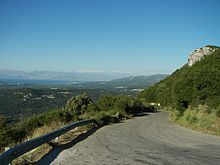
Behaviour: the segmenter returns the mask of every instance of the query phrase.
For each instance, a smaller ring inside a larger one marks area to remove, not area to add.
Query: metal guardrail
[[[40,146],[41,145],[51,141],[52,140],[62,135],[76,127],[93,123],[95,123],[97,122],[93,119],[89,119],[91,120],[86,120],[78,121],[59,129],[53,131],[44,135],[33,139],[20,144],[13,147],[8,150],[0,155],[0,164],[2,165],[6,165],[10,164],[13,160],[22,155]]]

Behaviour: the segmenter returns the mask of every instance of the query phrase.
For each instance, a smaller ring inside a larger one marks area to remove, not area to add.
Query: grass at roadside
[[[48,143],[42,145],[34,149],[18,158],[14,160],[11,164],[14,165],[34,164],[38,161],[44,156],[49,153],[49,152],[55,148],[66,144],[71,143],[72,140],[77,137],[84,133],[93,128],[93,126],[92,125],[88,125],[86,126],[82,126],[72,130],[61,136],[57,139],[55,141],[55,139]],[[32,138],[37,137],[49,132],[53,130],[53,128],[56,129],[56,127],[52,126],[51,127],[47,126],[46,126],[36,129],[33,135],[34,136],[29,138]],[[59,124],[60,127],[62,127],[65,125]]]
[[[207,107],[203,105],[201,105],[196,108],[189,108],[182,113],[182,114],[174,109],[170,109],[171,113],[171,120],[174,121],[180,125],[185,127],[200,131],[202,132],[220,136],[220,118],[217,114],[216,111],[211,111],[207,110]]]

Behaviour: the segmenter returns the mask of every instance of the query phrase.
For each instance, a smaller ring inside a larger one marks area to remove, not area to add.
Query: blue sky
[[[12,69],[28,71],[38,70],[59,71],[71,72],[75,71],[90,72],[121,72],[136,75],[143,74],[166,73],[170,73],[183,65],[187,62],[188,54],[194,49],[208,44],[213,45],[220,45],[220,0],[111,0],[10,0],[0,0],[0,69]]]

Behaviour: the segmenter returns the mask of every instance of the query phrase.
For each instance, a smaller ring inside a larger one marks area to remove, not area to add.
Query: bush
[[[219,105],[215,112],[216,116],[219,117],[220,117],[220,107]]]
[[[190,120],[191,125],[192,123],[196,123],[197,121],[197,117],[196,116],[192,116],[192,118]]]
[[[98,121],[102,121],[105,124],[114,122],[118,122],[121,118],[125,117],[128,118],[132,115],[139,112],[148,111],[153,111],[156,109],[152,106],[144,106],[140,100],[125,96],[104,96],[99,99],[97,103],[94,103],[87,95],[83,94],[72,98],[67,101],[65,108],[57,109],[37,115],[28,118],[16,124],[13,128],[3,127],[5,122],[2,116],[0,116],[0,121],[1,121],[0,125],[2,129],[0,127],[0,144],[6,146],[10,144],[15,143],[21,142],[29,136],[32,136],[33,132],[37,129],[46,125],[50,125],[50,124],[55,122],[66,123],[71,121],[83,119],[94,118]]]
[[[5,117],[2,115],[0,115],[0,129],[6,126],[4,125],[6,124],[5,121]]]
[[[104,96],[100,97],[97,103],[99,108],[102,110],[107,110],[111,108],[113,106],[114,106],[115,103],[117,99],[115,96]]]
[[[92,103],[92,101],[86,94],[82,94],[82,95],[75,96],[68,100],[66,105],[65,108],[67,111],[71,112],[78,117],[80,115],[84,113],[85,113],[86,109],[87,109],[88,105]]]

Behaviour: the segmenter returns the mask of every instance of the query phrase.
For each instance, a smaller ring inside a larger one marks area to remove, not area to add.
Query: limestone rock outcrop
[[[198,61],[200,61],[204,56],[212,54],[214,51],[218,49],[218,47],[212,46],[207,46],[200,48],[196,49],[192,52],[190,54],[188,60],[188,64],[190,67]]]

